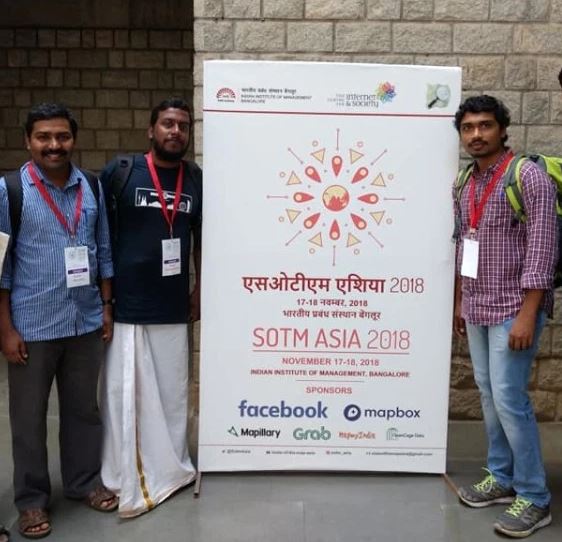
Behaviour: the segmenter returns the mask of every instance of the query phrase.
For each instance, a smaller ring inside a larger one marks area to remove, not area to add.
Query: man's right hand
[[[454,309],[453,328],[456,335],[460,337],[466,337],[466,324],[464,319],[461,314],[461,303],[455,303]]]
[[[455,274],[454,301],[453,328],[454,333],[459,337],[466,337],[466,324],[461,312],[462,302],[462,278]]]
[[[28,356],[26,345],[21,336],[15,329],[11,329],[2,333],[1,338],[1,343],[2,351],[8,362],[18,364],[26,364]]]

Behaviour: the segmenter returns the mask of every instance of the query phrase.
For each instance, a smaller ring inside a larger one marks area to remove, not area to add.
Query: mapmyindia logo
[[[274,438],[278,439],[281,431],[276,429],[262,428],[239,428],[239,430],[232,426],[227,432],[233,436],[238,437],[265,438]]]
[[[294,406],[288,404],[283,400],[278,404],[271,405],[249,404],[247,400],[243,399],[238,406],[240,417],[265,418],[327,418],[327,406],[323,405],[322,401],[318,401],[316,405],[306,406],[302,406],[298,405]]]
[[[350,421],[356,421],[362,417],[367,418],[374,418],[390,420],[391,419],[405,419],[420,418],[421,409],[403,409],[397,406],[397,407],[388,409],[382,408],[372,408],[362,409],[358,405],[350,404],[343,409],[343,414],[346,419]]]

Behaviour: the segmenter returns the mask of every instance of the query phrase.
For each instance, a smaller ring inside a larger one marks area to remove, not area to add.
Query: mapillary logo
[[[236,98],[236,96],[235,92],[231,89],[227,87],[223,87],[217,91],[216,96],[217,100],[221,102],[235,102]]]
[[[344,408],[343,413],[345,418],[350,421],[355,421],[362,417],[369,418],[374,418],[390,420],[391,419],[405,419],[420,418],[421,409],[409,409],[405,410],[399,407],[388,409],[375,409],[377,408],[361,409],[358,405],[350,404]]]
[[[238,437],[265,438],[264,437],[270,438],[274,438],[278,439],[281,431],[277,429],[263,428],[251,428],[243,427],[238,430],[233,426],[226,431],[233,436]]]
[[[318,401],[316,405],[310,406],[293,406],[289,405],[283,400],[277,405],[268,405],[248,404],[247,400],[243,399],[238,406],[240,413],[240,417],[282,418],[327,418],[327,406],[322,405],[322,401]]]

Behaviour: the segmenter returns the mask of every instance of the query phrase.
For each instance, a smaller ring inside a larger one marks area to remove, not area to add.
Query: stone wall
[[[515,148],[562,154],[562,95],[556,77],[562,65],[562,0],[193,0],[59,0],[48,5],[36,0],[0,0],[0,171],[14,168],[26,159],[21,126],[30,104],[43,100],[63,100],[73,109],[80,123],[76,160],[82,166],[97,170],[118,151],[144,151],[149,109],[154,103],[171,94],[179,94],[191,100],[195,84],[195,152],[202,163],[202,64],[207,58],[305,60],[451,65],[462,66],[465,94],[488,92],[502,98],[511,109],[514,124],[510,129],[510,141]],[[556,317],[543,334],[538,362],[532,377],[533,398],[541,421],[562,421],[562,299],[558,300]],[[464,342],[454,342],[451,383],[451,419],[479,419],[481,413]],[[197,405],[198,357],[195,353],[193,394],[190,402],[193,413]]]
[[[562,0],[194,0],[194,72],[196,124],[196,153],[201,161],[202,83],[202,63],[208,59],[308,60],[461,66],[463,70],[463,87],[466,95],[487,92],[503,99],[512,112],[513,125],[510,129],[510,143],[517,149],[562,154],[562,94],[556,77],[562,66]],[[532,378],[533,400],[541,421],[562,421],[562,299],[558,300],[556,317],[543,334],[539,356]],[[451,419],[480,419],[481,413],[465,341],[454,342],[451,383]]]
[[[30,105],[42,101],[62,101],[71,108],[80,123],[75,161],[88,169],[98,170],[117,152],[143,151],[147,146],[147,129],[150,109],[160,100],[172,95],[180,95],[191,101],[193,92],[192,75],[192,2],[188,0],[134,0],[124,1],[102,0],[69,0],[46,3],[33,0],[0,0],[0,144],[0,171],[15,168],[28,158],[24,149],[22,125]]]

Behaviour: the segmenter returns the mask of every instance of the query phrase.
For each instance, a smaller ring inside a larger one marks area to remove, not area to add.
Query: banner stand
[[[196,499],[199,498],[200,494],[202,479],[202,473],[198,471],[195,481],[194,489],[194,493],[193,497]]]
[[[461,99],[461,68],[450,67],[304,62],[239,61],[212,60],[204,62],[204,138],[205,173],[201,308],[198,468],[203,472],[265,471],[392,472],[444,473],[446,468],[455,248],[451,239],[454,229],[451,189],[458,169],[458,135],[452,122]]]

